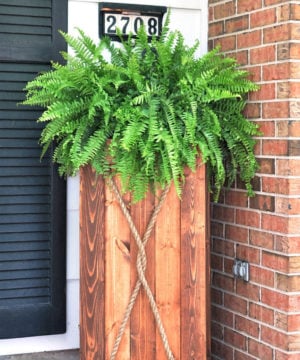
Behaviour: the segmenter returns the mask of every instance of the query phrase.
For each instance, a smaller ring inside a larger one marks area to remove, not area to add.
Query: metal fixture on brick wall
[[[249,263],[246,261],[241,260],[237,259],[234,259],[233,272],[234,276],[248,282],[250,277],[249,276]]]

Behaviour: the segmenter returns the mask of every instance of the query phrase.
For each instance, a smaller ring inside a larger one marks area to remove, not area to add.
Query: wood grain
[[[172,352],[176,359],[180,359],[180,267],[180,201],[176,193],[174,185],[172,185],[168,195],[157,220],[156,227],[156,300],[165,329]],[[158,330],[157,332],[156,359],[162,360],[166,359],[165,351]]]
[[[106,344],[106,355],[105,359],[109,359],[122,319],[130,297],[130,278],[131,274],[130,265],[130,238],[131,236],[129,227],[121,209],[118,201],[115,197],[110,188],[106,185],[105,190],[105,245],[106,259],[105,270],[105,322]],[[116,360],[126,360],[130,359],[130,340],[129,323],[122,338]],[[124,202],[129,203],[130,198],[124,197]],[[119,180],[115,179],[117,186],[119,186]]]
[[[142,287],[140,293],[138,296],[137,301],[133,309],[131,319],[131,360],[150,359],[148,360],[155,359],[155,351],[156,341],[155,324],[154,319],[148,299]],[[131,216],[141,237],[144,235],[155,204],[155,198],[153,194],[149,193],[145,200],[131,206]],[[146,277],[149,285],[153,293],[155,294],[155,228],[154,228],[148,241],[146,247],[147,262]],[[131,245],[131,272],[132,290],[135,285],[137,278],[136,264],[137,252],[137,244],[132,236]]]
[[[104,260],[105,254],[104,243],[104,183],[101,178],[97,177],[92,168],[88,166],[81,169],[80,174],[80,299],[81,303],[80,320],[80,338],[81,360],[96,360],[105,359],[105,339],[104,320],[105,314],[105,275]]]
[[[181,202],[177,196],[173,185],[159,215],[153,232],[146,247],[147,259],[146,277],[155,296],[168,338],[176,360],[208,360],[210,351],[210,315],[209,280],[210,276],[209,259],[210,250],[209,227],[209,207],[205,166],[199,162],[196,173],[186,170],[186,178]],[[108,360],[132,290],[137,278],[136,267],[137,248],[126,220],[117,201],[101,177],[97,177],[92,169],[88,166],[81,169],[80,202],[80,244],[81,348],[81,360]],[[117,355],[117,360],[165,360],[166,356],[147,297],[142,289],[138,297]],[[150,193],[144,201],[129,206],[131,197],[124,198],[138,231],[142,238],[155,204],[158,200]]]
[[[203,360],[207,359],[208,323],[208,299],[209,285],[208,281],[209,277],[209,252],[207,246],[207,231],[208,227],[207,214],[208,201],[207,196],[206,177],[205,166],[199,164],[196,173],[193,173],[189,170],[186,171],[186,180],[182,195],[181,210],[181,359],[188,360]]]

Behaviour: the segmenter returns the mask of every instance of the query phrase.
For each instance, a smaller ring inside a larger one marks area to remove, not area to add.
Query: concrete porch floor
[[[71,350],[69,351],[61,351],[51,352],[35,353],[31,354],[15,355],[10,355],[0,356],[0,360],[79,360],[79,350]]]

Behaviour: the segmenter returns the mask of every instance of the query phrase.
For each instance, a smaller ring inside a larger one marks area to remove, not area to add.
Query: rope
[[[135,286],[129,301],[122,321],[110,356],[110,360],[114,360],[117,354],[119,346],[132,310],[141,287],[143,286],[150,304],[164,347],[168,360],[175,360],[170,347],[165,330],[162,323],[158,308],[151,290],[145,277],[145,273],[147,262],[145,247],[153,229],[158,215],[170,188],[169,184],[163,191],[158,203],[153,212],[142,240],[138,232],[130,214],[116,185],[113,179],[109,178],[109,184],[113,190],[120,205],[123,213],[128,222],[130,228],[138,247],[138,253],[136,266],[137,268],[138,278]]]

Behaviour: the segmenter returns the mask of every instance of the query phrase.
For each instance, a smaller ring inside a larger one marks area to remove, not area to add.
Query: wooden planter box
[[[175,360],[199,359],[204,360],[209,358],[210,350],[210,318],[209,277],[210,273],[209,260],[209,210],[205,166],[201,165],[194,174],[188,170],[181,201],[177,197],[174,187],[171,188],[159,215],[153,232],[147,244],[147,265],[146,276],[156,300]],[[81,360],[108,360],[121,321],[131,293],[137,279],[136,268],[137,249],[126,220],[116,199],[101,177],[97,177],[91,167],[87,166],[81,170],[80,240],[80,282],[81,316],[80,330],[81,338]],[[142,288],[134,307],[116,358],[120,360],[165,360],[166,356],[147,297]],[[142,236],[148,223],[154,205],[157,199],[150,193],[145,200],[132,206],[128,195],[125,199],[137,229]]]

